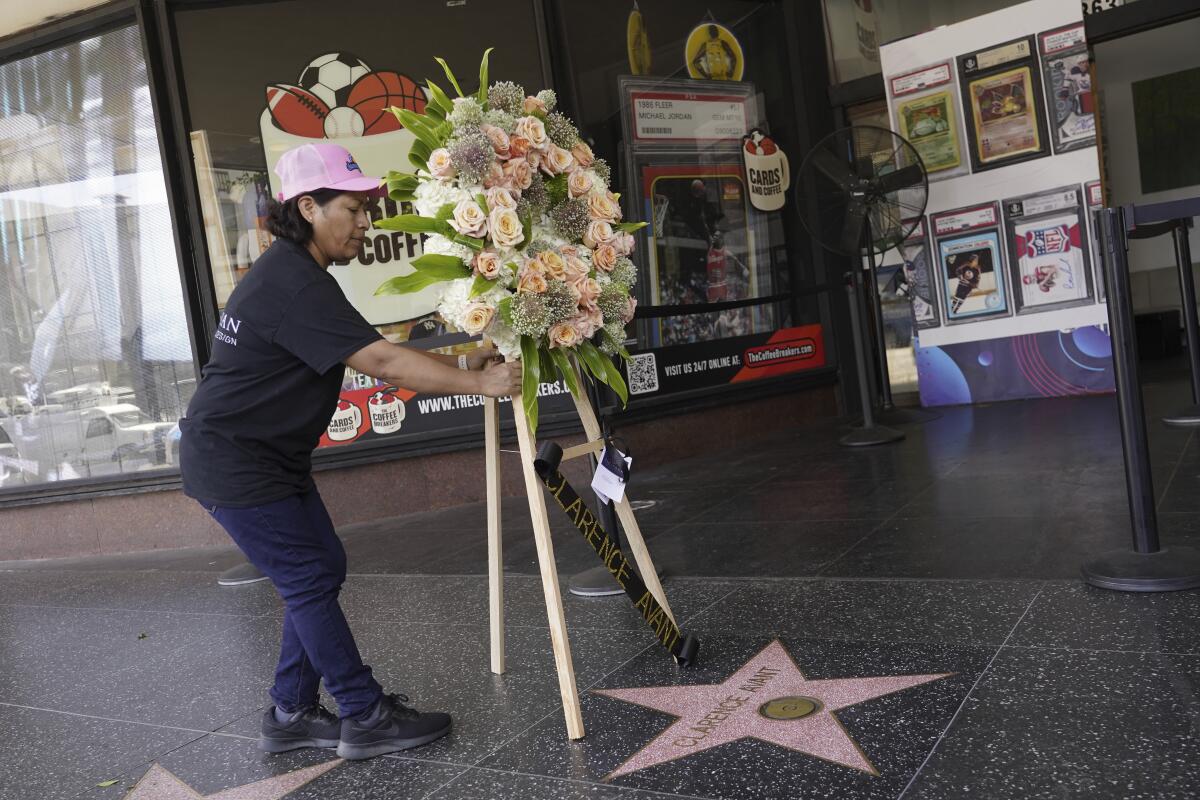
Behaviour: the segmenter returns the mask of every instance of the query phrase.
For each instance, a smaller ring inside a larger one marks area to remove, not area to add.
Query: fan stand
[[[894,429],[876,423],[874,414],[872,392],[867,376],[866,357],[863,339],[860,314],[861,304],[861,268],[857,266],[852,270],[846,289],[850,313],[851,329],[860,389],[862,408],[863,424],[841,438],[838,443],[847,447],[863,447],[880,445],[904,440],[905,434]],[[863,229],[868,251],[872,253],[869,241],[869,224]],[[873,255],[871,274],[874,281]],[[886,371],[884,378],[886,384]]]
[[[885,424],[923,424],[940,418],[940,414],[922,409],[902,408],[895,406],[891,389],[882,306],[882,299],[879,291],[874,249],[870,232],[869,220],[866,224],[867,234],[867,260],[869,277],[868,306],[872,317],[880,383],[880,409],[876,415],[877,420]]]

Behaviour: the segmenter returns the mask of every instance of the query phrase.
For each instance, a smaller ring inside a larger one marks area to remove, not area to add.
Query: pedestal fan
[[[876,256],[896,247],[910,236],[925,212],[928,190],[926,171],[919,155],[909,142],[889,129],[870,126],[856,126],[835,131],[820,141],[806,156],[799,171],[797,206],[804,226],[824,248],[857,260],[866,249],[873,300],[869,309],[875,320],[883,412],[896,422],[927,421],[932,415],[895,408],[892,403],[876,275]],[[840,440],[847,446],[867,446],[902,440],[905,434],[876,423],[861,330],[862,290],[862,269],[856,264],[847,286],[863,409],[863,425]]]

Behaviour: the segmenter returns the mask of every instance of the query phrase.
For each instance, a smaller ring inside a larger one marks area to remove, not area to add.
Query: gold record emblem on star
[[[954,673],[812,680],[806,677],[780,642],[776,639],[720,684],[593,690],[603,695],[673,715],[677,720],[640,750],[605,777],[609,780],[745,738],[757,739],[876,776],[877,770],[838,720],[834,712],[863,702],[948,677]]]
[[[186,783],[167,770],[157,764],[153,765],[138,782],[123,800],[279,800],[331,770],[343,762],[341,758],[237,787],[226,789],[210,795],[202,795]]]

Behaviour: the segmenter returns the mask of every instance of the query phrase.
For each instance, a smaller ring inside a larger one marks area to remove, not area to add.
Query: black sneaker
[[[271,706],[264,714],[259,742],[260,749],[272,753],[279,753],[307,747],[332,748],[339,746],[341,728],[339,718],[318,704],[307,709],[286,715],[286,721],[281,721],[276,715],[276,706]]]
[[[409,698],[401,694],[390,694],[383,697],[365,718],[359,719],[348,718],[341,721],[341,741],[337,748],[337,755],[348,760],[358,760],[417,747],[431,742],[447,734],[451,728],[451,717],[444,713],[421,713],[405,705]]]

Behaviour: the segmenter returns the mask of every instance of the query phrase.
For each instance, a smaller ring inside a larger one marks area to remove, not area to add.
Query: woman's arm
[[[360,372],[393,385],[426,394],[481,394],[493,397],[501,397],[519,392],[521,384],[521,366],[519,362],[495,362],[478,371],[465,371],[438,358],[382,340],[378,340],[348,357],[344,363]]]

